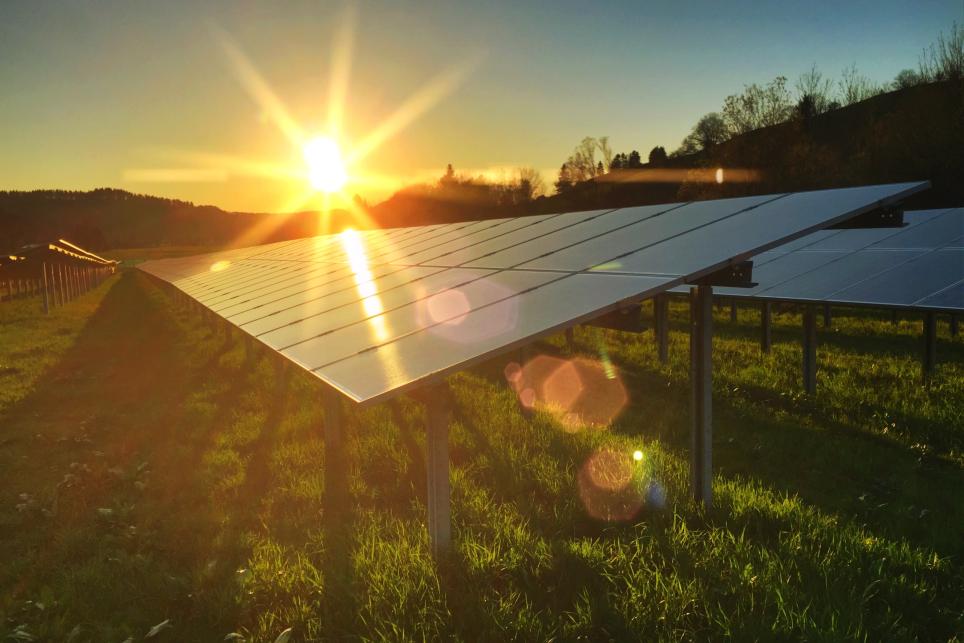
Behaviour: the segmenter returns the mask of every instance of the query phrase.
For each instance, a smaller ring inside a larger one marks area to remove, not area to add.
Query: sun
[[[309,183],[314,189],[327,193],[340,192],[348,181],[347,169],[337,142],[333,138],[326,136],[318,136],[307,141],[302,148],[303,157],[308,169],[307,176]]]

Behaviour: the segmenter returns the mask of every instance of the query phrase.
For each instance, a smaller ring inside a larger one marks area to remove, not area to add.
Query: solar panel
[[[548,334],[666,290],[826,226],[898,200],[927,187],[926,182],[890,185],[446,224],[401,229],[354,231],[191,257],[144,262],[138,268],[172,284],[259,341],[297,363],[357,402],[375,402]]]
[[[760,255],[754,261],[753,279],[758,285],[753,288],[718,288],[717,295],[792,301],[948,310],[964,310],[964,297],[959,284],[964,278],[964,208],[905,212],[906,227],[892,228],[821,231]]]

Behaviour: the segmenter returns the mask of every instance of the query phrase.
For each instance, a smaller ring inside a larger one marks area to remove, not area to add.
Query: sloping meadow
[[[424,408],[408,398],[348,414],[344,506],[326,504],[321,383],[183,310],[141,275],[130,272],[61,310],[50,329],[0,306],[0,316],[22,360],[45,360],[23,391],[4,403],[0,444],[0,634],[47,640],[153,640],[273,640],[290,628],[290,640],[354,637],[376,640],[619,640],[796,639],[945,640],[964,634],[964,513],[957,490],[964,488],[964,342],[940,327],[938,372],[928,386],[919,381],[919,320],[841,310],[820,334],[818,396],[799,392],[799,316],[790,308],[774,316],[774,352],[760,357],[754,310],[743,310],[735,324],[718,317],[715,341],[715,508],[705,512],[688,499],[688,409],[686,309],[674,304],[669,363],[659,364],[651,338],[580,327],[571,348],[557,337],[537,346],[546,366],[532,369],[523,388],[508,357],[449,379],[455,405],[451,435],[454,549],[438,563],[430,558],[425,527]]]

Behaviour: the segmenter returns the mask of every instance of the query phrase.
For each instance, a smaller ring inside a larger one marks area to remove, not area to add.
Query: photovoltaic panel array
[[[899,200],[928,186],[926,182],[899,184],[489,220],[406,228],[345,232],[199,256],[143,262],[138,268],[171,284],[253,337],[311,372],[356,402],[375,402],[566,327],[706,275],[814,231]]]
[[[758,285],[753,288],[720,288],[715,292],[720,295],[761,299],[952,311],[964,311],[964,208],[905,212],[906,227],[850,230],[822,230],[761,254],[754,259],[753,279]]]

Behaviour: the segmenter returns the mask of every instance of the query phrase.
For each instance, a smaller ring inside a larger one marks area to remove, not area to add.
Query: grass
[[[137,273],[127,272],[45,318],[28,299],[0,306],[0,552],[0,636],[22,640],[142,640],[199,641],[223,640],[232,632],[250,641],[273,641],[289,627],[294,640],[357,638],[368,640],[955,640],[964,636],[964,342],[940,326],[938,371],[927,386],[919,379],[919,319],[892,326],[887,315],[848,310],[820,333],[818,395],[799,392],[799,316],[788,311],[774,315],[774,352],[759,355],[756,312],[743,310],[736,325],[719,315],[714,343],[715,507],[707,512],[687,500],[688,401],[685,308],[673,305],[670,362],[659,364],[650,337],[578,328],[574,350],[590,359],[608,353],[629,392],[629,404],[609,428],[575,426],[544,410],[524,416],[497,360],[448,380],[455,404],[451,436],[454,550],[437,564],[429,556],[425,529],[424,408],[407,398],[361,411],[347,408],[346,506],[325,504],[325,455],[319,383],[201,322]],[[622,476],[629,482],[620,492],[585,484],[589,475]],[[561,337],[539,344],[544,354],[569,357]]]
[[[159,259],[174,258],[208,253],[223,249],[219,246],[163,246],[161,247],[133,248],[127,248],[107,250],[100,253],[103,257],[119,261],[126,266],[133,266],[143,261]]]

